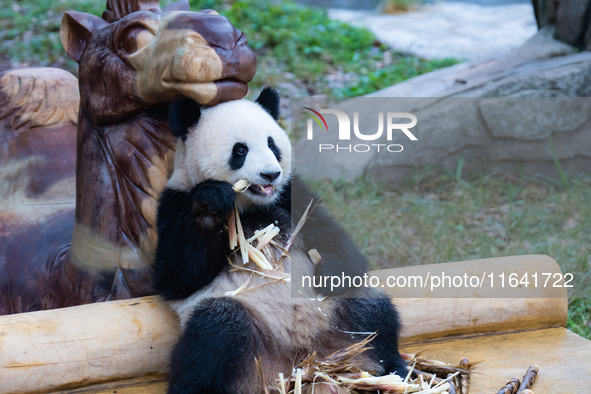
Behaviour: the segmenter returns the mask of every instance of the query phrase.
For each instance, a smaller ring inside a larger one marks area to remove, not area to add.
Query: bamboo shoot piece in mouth
[[[251,185],[249,182],[244,179],[240,179],[240,180],[236,182],[233,186],[233,190],[236,192],[240,192],[241,193],[246,191]]]

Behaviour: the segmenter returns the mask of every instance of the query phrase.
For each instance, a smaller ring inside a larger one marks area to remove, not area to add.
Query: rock
[[[343,177],[350,179],[363,175],[370,175],[386,182],[397,183],[412,174],[415,169],[428,166],[443,166],[453,173],[462,164],[462,175],[498,170],[515,175],[543,174],[558,178],[559,171],[555,163],[556,158],[564,170],[584,171],[591,168],[591,140],[590,136],[591,90],[591,52],[574,53],[575,49],[552,38],[553,30],[547,26],[520,48],[499,59],[482,63],[464,63],[442,70],[420,76],[362,98],[351,99],[331,107],[344,111],[353,120],[353,112],[359,112],[359,119],[370,119],[360,128],[366,135],[376,129],[375,120],[378,112],[409,112],[417,116],[418,123],[412,130],[419,141],[410,141],[400,133],[390,142],[383,137],[374,143],[398,143],[404,146],[403,153],[383,154],[374,151],[353,155],[327,151],[320,155],[308,146],[302,137],[296,144],[296,170],[308,176],[337,179]],[[328,132],[315,132],[314,143],[334,143],[335,137],[333,130],[338,130],[335,116],[327,113]]]
[[[556,28],[554,37],[559,40],[578,48],[587,50],[591,49],[591,30],[589,25],[591,6],[591,0],[532,0],[535,15],[539,27],[555,25]]]

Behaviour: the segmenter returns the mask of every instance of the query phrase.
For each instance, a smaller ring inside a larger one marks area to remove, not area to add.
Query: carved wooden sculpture
[[[179,95],[191,97],[203,105],[213,105],[223,101],[242,98],[256,70],[256,56],[248,47],[243,33],[213,11],[190,12],[188,2],[181,0],[161,10],[157,1],[126,0],[109,0],[102,18],[79,12],[67,12],[62,21],[61,38],[68,55],[79,63],[80,104],[77,129],[75,215],[73,222],[71,209],[47,216],[38,221],[20,221],[0,205],[0,314],[55,308],[91,302],[152,294],[149,275],[156,241],[155,221],[156,201],[172,169],[175,142],[167,124],[167,104]],[[5,125],[14,123],[13,111],[0,118],[4,120],[0,135],[0,148],[9,138],[4,137],[24,134]],[[5,164],[23,160],[22,148],[13,139],[13,154],[6,156]],[[73,161],[73,151],[66,146],[60,153],[67,158],[66,166]],[[15,99],[10,94],[0,95],[1,104]],[[45,173],[39,172],[37,181],[43,179]],[[49,142],[52,135],[43,137]]]

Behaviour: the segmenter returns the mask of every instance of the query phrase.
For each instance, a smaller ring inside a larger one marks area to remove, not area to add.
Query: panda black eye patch
[[[233,147],[231,156],[229,160],[230,169],[235,170],[240,169],[244,164],[248,151],[248,146],[242,143],[236,143]]]
[[[281,161],[281,152],[275,144],[275,143],[272,137],[268,137],[268,146],[271,151],[272,151],[279,162]]]

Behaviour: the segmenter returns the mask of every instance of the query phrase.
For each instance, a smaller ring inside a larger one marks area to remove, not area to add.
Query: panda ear
[[[278,120],[279,116],[280,97],[277,91],[270,87],[265,87],[261,92],[259,96],[255,101],[264,108],[273,118],[273,119]]]
[[[170,105],[168,117],[170,127],[174,135],[179,138],[185,139],[190,128],[195,126],[200,119],[201,113],[199,105],[193,100],[189,98],[183,97],[176,100]]]

